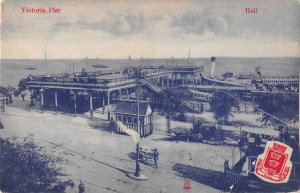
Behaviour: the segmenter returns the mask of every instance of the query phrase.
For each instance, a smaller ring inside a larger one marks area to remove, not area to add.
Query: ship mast
[[[44,57],[45,63],[45,74],[47,75],[48,74],[48,70],[47,57],[47,51],[45,47]]]
[[[88,63],[88,57],[86,57],[86,61],[84,62],[86,62],[85,67],[86,72],[87,71]]]
[[[143,59],[141,55],[140,62],[140,66],[142,66],[142,61]]]
[[[190,64],[190,47],[189,50],[187,62],[188,67]]]
[[[129,56],[128,59],[129,67],[131,67],[131,56]]]

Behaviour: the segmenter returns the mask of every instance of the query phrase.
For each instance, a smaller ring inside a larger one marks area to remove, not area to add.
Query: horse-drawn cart
[[[148,165],[155,165],[157,168],[157,165],[158,153],[156,149],[150,149],[150,150],[144,147],[141,147],[140,149],[140,153],[139,155],[140,161]]]
[[[220,145],[224,143],[224,131],[218,126],[214,123],[196,123],[193,128],[183,128],[179,127],[172,129],[169,130],[170,133],[174,135],[174,139],[177,141],[181,140],[185,141],[189,141],[205,143],[213,145]]]
[[[146,149],[141,149],[140,152],[140,160],[143,162],[148,163],[149,160],[153,160],[154,158],[153,152]]]

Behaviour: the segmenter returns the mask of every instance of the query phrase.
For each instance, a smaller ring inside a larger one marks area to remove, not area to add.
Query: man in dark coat
[[[0,129],[4,129],[4,125],[2,123],[0,119]]]
[[[224,164],[224,175],[226,175],[226,173],[229,168],[229,160],[225,159]]]
[[[155,167],[158,168],[158,164],[157,163],[159,155],[159,153],[157,149],[158,148],[154,148],[153,155],[154,159]]]
[[[82,181],[83,180],[80,180],[80,184],[78,185],[79,191],[79,193],[84,193],[85,191],[85,187]]]

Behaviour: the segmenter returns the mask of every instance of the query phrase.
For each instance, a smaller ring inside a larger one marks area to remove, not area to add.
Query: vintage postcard
[[[233,192],[242,193],[255,192],[300,192],[299,117],[300,28],[300,0],[112,0],[1,0],[0,118],[0,192],[11,193],[206,193]]]

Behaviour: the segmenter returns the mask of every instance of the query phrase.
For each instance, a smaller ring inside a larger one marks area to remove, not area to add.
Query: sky
[[[300,1],[292,0],[190,0],[183,1],[179,0],[125,0],[121,1],[113,0],[21,0],[7,0],[2,2],[1,45],[1,58],[26,59],[44,58],[46,48],[48,59],[62,58],[71,59],[88,57],[89,58],[133,58],[168,58],[172,57],[183,58],[188,56],[189,48],[191,57],[227,56],[232,57],[271,57],[300,56]],[[21,7],[35,8],[44,8],[47,12],[50,6],[60,9],[60,13],[24,13]],[[245,14],[245,8],[257,8],[258,14]]]

